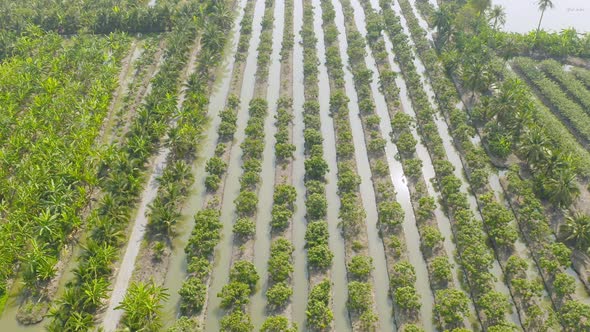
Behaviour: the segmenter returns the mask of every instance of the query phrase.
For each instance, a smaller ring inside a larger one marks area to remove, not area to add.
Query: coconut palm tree
[[[580,190],[577,181],[577,174],[569,168],[561,168],[556,173],[551,176],[546,178],[544,185],[545,191],[548,195],[550,201],[560,207],[564,208],[569,207],[572,203],[580,194]]]
[[[558,150],[548,150],[543,166],[544,170],[544,175],[547,176],[558,173],[558,171],[566,169],[569,170],[574,170],[575,158],[569,153],[564,153]]]
[[[96,223],[93,229],[91,234],[92,238],[96,241],[100,243],[106,243],[114,245],[118,245],[123,241],[125,237],[125,233],[121,226],[115,222],[115,220],[105,217],[96,217]]]
[[[165,289],[157,285],[152,281],[147,283],[139,282],[131,284],[124,299],[116,309],[122,309],[125,313],[123,320],[123,324],[130,329],[136,331],[140,330],[145,331],[155,331],[160,330],[162,326],[161,317],[162,302],[169,297]]]
[[[492,22],[492,26],[494,30],[498,30],[498,25],[503,26],[506,22],[506,14],[503,6],[499,5],[496,5],[492,7],[492,8],[489,15],[489,21]]]
[[[481,15],[491,4],[491,0],[470,0],[470,3],[473,8],[477,11],[478,15]]]
[[[560,225],[560,233],[564,236],[565,240],[573,242],[578,249],[586,251],[590,246],[590,216],[580,212],[573,213],[569,212],[566,215],[564,224]]]
[[[537,4],[540,11],[541,11],[541,15],[539,20],[538,25],[535,36],[535,40],[536,42],[540,29],[540,28],[544,14],[544,13],[547,8],[551,8],[550,9],[554,7],[552,0],[538,0]]]
[[[434,27],[436,28],[439,35],[446,35],[449,31],[451,27],[451,18],[449,13],[446,7],[439,7],[434,13]]]
[[[174,227],[181,216],[179,212],[175,209],[173,205],[161,203],[157,203],[150,206],[149,219],[149,225],[152,231],[156,234],[163,233],[169,235],[173,233]]]
[[[223,48],[225,44],[226,37],[219,29],[219,27],[212,23],[207,23],[205,24],[203,33],[202,42],[205,47],[213,51],[220,52]]]
[[[549,142],[546,137],[543,133],[538,127],[533,127],[532,129],[526,132],[523,138],[520,142],[519,151],[520,153],[529,164],[533,168],[537,167],[546,157],[550,153],[548,152]]]
[[[37,236],[42,241],[50,243],[57,239],[62,240],[64,234],[62,234],[58,228],[57,219],[57,215],[52,213],[47,207],[46,209],[33,219],[36,226]]]
[[[475,97],[475,93],[483,93],[489,89],[493,81],[493,75],[488,66],[482,63],[473,61],[468,62],[463,64],[461,68],[461,75],[464,82],[465,87],[472,92],[471,98]]]
[[[228,7],[223,1],[219,1],[213,5],[214,19],[213,19],[221,28],[225,29],[229,29],[232,25],[233,19],[232,11]]]
[[[66,330],[75,332],[82,331],[88,331],[93,325],[93,318],[91,314],[84,312],[78,312],[74,311],[76,312],[72,312],[66,323]]]
[[[101,303],[102,299],[106,298],[109,290],[108,287],[109,284],[106,279],[102,278],[92,279],[90,282],[83,284],[82,289],[84,295],[83,302],[85,307],[93,310],[98,307]]]

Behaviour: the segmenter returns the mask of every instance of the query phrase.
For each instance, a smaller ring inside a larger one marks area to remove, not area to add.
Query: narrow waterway
[[[195,180],[191,190],[191,194],[182,212],[182,217],[176,226],[177,236],[173,241],[171,257],[164,284],[170,295],[169,300],[164,304],[163,315],[167,321],[174,321],[179,310],[180,300],[179,290],[187,274],[186,270],[187,260],[184,249],[190,237],[194,224],[194,216],[198,210],[202,208],[206,194],[205,187],[205,179],[207,175],[205,171],[205,162],[213,156],[218,138],[218,128],[221,121],[219,113],[225,106],[225,102],[228,96],[231,84],[236,52],[240,35],[240,24],[242,20],[247,0],[240,0],[236,9],[236,17],[224,54],[224,58],[215,74],[216,82],[210,95],[207,115],[210,121],[203,137],[199,155],[193,168],[193,173]]]
[[[262,18],[264,14],[265,6],[264,0],[257,0],[255,5],[252,29],[252,33],[247,55],[240,96],[240,106],[238,112],[233,146],[230,155],[222,200],[221,215],[220,219],[223,226],[221,233],[221,240],[217,246],[215,256],[215,262],[212,272],[205,323],[205,331],[218,332],[220,321],[225,312],[220,306],[220,299],[217,295],[228,281],[233,241],[233,233],[232,228],[235,218],[235,208],[234,201],[239,193],[240,187],[239,179],[242,172],[241,165],[242,149],[240,145],[245,137],[245,128],[249,117],[248,108],[254,92],[257,65],[258,47],[260,40]]]
[[[372,258],[374,269],[372,273],[377,312],[379,319],[379,326],[381,330],[390,331],[395,329],[392,312],[393,308],[388,292],[380,289],[383,285],[389,285],[389,278],[384,248],[376,223],[378,217],[375,194],[372,183],[372,176],[366,148],[366,144],[358,105],[358,98],[354,82],[353,76],[348,67],[349,59],[347,51],[348,47],[342,7],[339,1],[331,0],[335,10],[335,23],[339,33],[338,37],[340,53],[343,63],[345,90],[349,100],[348,104],[350,124],[352,132],[357,170],[361,180],[360,187],[360,194],[366,215],[365,221],[367,227],[368,245],[369,253]]]
[[[293,18],[294,43],[292,72],[293,78],[293,143],[296,148],[293,161],[293,178],[292,183],[297,192],[294,215],[292,220],[293,234],[293,244],[295,249],[293,253],[294,261],[292,308],[292,321],[300,327],[305,326],[305,313],[308,289],[308,277],[305,246],[306,214],[305,198],[306,190],[304,181],[305,175],[304,163],[305,159],[303,107],[305,100],[305,93],[303,67],[303,55],[302,38],[300,32],[303,26],[303,1],[294,1]]]
[[[323,139],[324,158],[329,166],[329,170],[326,176],[327,181],[326,188],[326,197],[328,202],[327,219],[329,234],[329,247],[334,255],[332,265],[331,274],[333,286],[333,301],[334,325],[336,331],[351,331],[351,324],[346,305],[348,296],[347,277],[344,240],[339,227],[339,218],[340,202],[337,185],[337,165],[335,136],[333,120],[330,114],[330,89],[327,69],[325,65],[326,61],[324,38],[322,23],[322,12],[319,0],[314,0],[314,29],[317,40],[317,56],[319,60],[318,73],[321,130]]]
[[[452,277],[454,284],[458,287],[462,284],[460,276],[463,272],[460,265],[456,262],[456,255],[457,251],[455,243],[453,239],[452,225],[448,217],[442,210],[440,204],[436,204],[434,212],[438,228],[444,238],[443,245],[452,268]],[[392,43],[388,34],[383,31],[382,33],[385,44],[385,48],[388,54],[388,61],[392,70],[397,74],[395,80],[396,84],[399,89],[399,94],[402,111],[416,120],[416,115],[411,102],[406,84],[398,64],[395,60]],[[434,197],[438,203],[441,199],[440,195],[434,188],[432,183],[435,179],[435,173],[432,161],[429,153],[423,142],[419,139],[416,145],[416,154],[423,164],[422,171],[429,196]],[[470,320],[463,323],[467,328],[471,328],[471,325],[477,325],[477,318],[474,305],[471,300],[469,303]],[[370,2],[373,9],[377,11],[381,10],[378,0],[371,0]],[[414,137],[419,138],[416,127],[411,125],[411,132]]]
[[[373,78],[370,84],[377,114],[380,118],[380,126],[382,137],[386,139],[385,151],[390,171],[390,176],[396,192],[396,199],[402,207],[405,215],[403,224],[403,228],[406,241],[409,261],[416,271],[416,289],[421,298],[421,318],[422,325],[426,331],[432,331],[436,329],[434,325],[433,314],[434,297],[429,283],[427,266],[420,248],[421,239],[418,230],[408,187],[401,163],[396,157],[398,153],[397,147],[393,143],[390,138],[393,131],[385,97],[379,88],[379,71],[371,50],[367,42],[366,47],[367,54],[365,61],[367,68],[373,72]],[[365,39],[367,35],[365,17],[365,13],[358,0],[351,0],[356,25],[358,30]],[[375,220],[370,227],[377,227]]]
[[[441,116],[435,115],[434,120],[449,162],[454,166],[454,175],[461,180],[461,191],[467,194],[467,198],[470,208],[477,219],[481,221],[481,216],[479,212],[477,202],[474,196],[471,192],[465,177],[462,162],[449,134],[449,129],[445,121]],[[433,109],[438,110],[438,106],[435,102],[435,96],[431,86],[426,77],[425,68],[418,56],[414,57],[414,64],[421,79],[424,90],[428,97],[430,104]],[[512,307],[515,308],[510,291],[504,281],[503,273],[499,263],[495,258],[490,272],[497,278],[494,284],[495,289],[509,298]],[[392,1],[392,8],[400,19],[401,24],[405,34],[411,36],[406,20],[397,1]],[[512,313],[509,317],[509,320],[518,326],[522,326],[516,309]],[[415,54],[415,46],[412,38],[409,38],[409,43],[412,47]]]
[[[434,214],[437,222],[438,228],[444,238],[443,245],[452,268],[452,276],[454,284],[458,287],[462,284],[460,281],[461,266],[457,263],[456,258],[457,249],[453,239],[454,237],[450,220],[441,208],[440,204],[436,204]],[[416,145],[416,154],[423,164],[422,169],[425,179],[428,194],[438,202],[442,199],[440,195],[434,188],[432,182],[435,178],[435,173],[431,158],[427,149],[420,139]],[[398,75],[395,82],[400,90],[400,100],[403,111],[414,119],[416,118],[407,89],[406,85],[399,68],[395,62],[392,68]],[[473,323],[477,320],[473,303],[470,300],[469,307],[471,321],[465,323],[468,328]],[[416,127],[412,126],[410,131],[414,137],[419,138]],[[391,44],[387,45],[388,41],[386,39],[386,48],[391,51]]]
[[[274,174],[276,165],[275,146],[276,140],[274,136],[276,132],[275,119],[281,84],[281,58],[280,53],[284,27],[284,1],[275,1],[274,10],[274,19],[273,38],[266,98],[268,105],[269,113],[266,117],[264,130],[265,144],[263,154],[263,160],[261,173],[262,183],[258,194],[259,200],[256,224],[256,235],[254,247],[254,264],[260,277],[260,285],[251,299],[251,311],[252,323],[257,331],[266,318],[266,307],[265,294],[268,284],[268,274],[267,267],[270,254],[271,229],[270,225],[275,179]]]
[[[460,285],[458,275],[460,267],[455,260],[456,247],[453,241],[453,235],[450,221],[438,203],[434,212],[438,225],[438,227],[444,237],[444,245],[449,261],[453,266],[453,280],[456,285]],[[393,53],[393,46],[389,37],[386,33],[382,33],[388,55],[388,61],[392,70],[397,74],[395,81],[399,91],[400,102],[403,111],[414,119],[416,119],[416,115],[413,108],[409,95],[407,87]],[[416,154],[423,163],[422,172],[424,176],[428,194],[440,202],[440,195],[433,187],[432,182],[435,178],[435,173],[432,161],[427,149],[420,139],[416,146]],[[370,0],[371,4],[374,10],[381,11],[378,0]],[[411,125],[411,132],[414,137],[419,138],[416,127]],[[474,309],[472,305],[472,312],[474,315]]]

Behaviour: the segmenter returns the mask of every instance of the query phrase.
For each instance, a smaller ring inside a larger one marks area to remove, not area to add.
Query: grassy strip
[[[564,70],[561,64],[554,60],[550,59],[549,60],[545,60],[540,63],[540,68],[548,75],[552,78],[571,96],[583,107],[586,113],[590,113],[590,91],[581,82],[576,79],[576,76]]]
[[[547,78],[536,66],[533,60],[525,58],[518,58],[513,61],[516,68],[536,87],[543,97],[542,99],[547,101],[551,110],[564,119],[565,122],[570,125],[572,130],[584,146],[588,146],[590,139],[590,118],[581,107],[567,97],[559,87],[559,86]]]
[[[586,69],[582,68],[574,67],[573,69],[572,67],[572,72],[579,80],[583,82],[587,89],[590,89],[590,71]]]

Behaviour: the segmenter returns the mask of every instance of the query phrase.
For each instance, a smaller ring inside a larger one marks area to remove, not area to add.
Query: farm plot
[[[194,2],[170,0],[55,4],[43,0],[3,7],[0,44],[0,94],[4,108],[0,118],[0,224],[2,329],[19,331],[46,318],[48,331],[120,330],[177,331],[519,331],[586,330],[590,314],[589,207],[590,152],[588,71],[581,68],[590,52],[584,35],[538,31],[527,36],[502,32],[501,9],[477,1],[381,0],[231,0]]]

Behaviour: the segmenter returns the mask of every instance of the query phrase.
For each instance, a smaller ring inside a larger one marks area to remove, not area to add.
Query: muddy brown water
[[[276,140],[274,136],[276,132],[275,119],[281,84],[281,58],[280,54],[283,35],[285,14],[284,1],[275,1],[274,14],[274,26],[272,34],[272,51],[270,62],[266,99],[269,106],[269,112],[265,120],[265,144],[263,154],[263,161],[261,173],[262,183],[258,194],[259,198],[258,210],[256,220],[256,231],[254,249],[254,264],[260,277],[260,282],[255,294],[252,296],[250,305],[252,322],[257,331],[266,318],[266,299],[265,294],[268,283],[268,273],[267,268],[270,250],[271,235],[270,231],[271,209],[273,205],[273,196],[275,180],[274,174],[276,165],[275,146]]]
[[[442,141],[448,159],[454,167],[454,175],[458,177],[461,181],[461,191],[467,195],[469,205],[476,218],[481,221],[481,216],[479,212],[476,200],[470,190],[464,175],[463,166],[458,152],[454,146],[445,120],[439,116],[435,116],[434,121]],[[433,109],[437,110],[438,108],[435,102],[435,97],[431,86],[425,75],[425,67],[417,55],[414,60],[414,64],[421,79],[423,88],[427,95],[430,103]],[[510,295],[510,291],[504,282],[503,274],[498,261],[494,260],[490,272],[497,277],[494,285],[495,289],[509,298],[512,307],[514,310],[514,304]],[[400,21],[404,32],[407,36],[411,36],[406,20],[397,1],[392,1],[392,7],[398,17],[400,17]],[[515,309],[508,317],[509,321],[521,327],[521,322]],[[410,37],[409,41],[415,54],[415,45]]]
[[[225,102],[229,93],[236,52],[240,35],[239,31],[244,12],[244,8],[247,0],[240,0],[236,9],[237,16],[234,23],[228,44],[225,51],[223,60],[216,74],[216,82],[209,98],[208,115],[210,121],[204,135],[196,165],[193,169],[195,176],[195,183],[183,212],[183,218],[177,223],[176,230],[179,235],[174,239],[171,259],[164,284],[170,295],[169,299],[164,305],[163,313],[165,321],[171,323],[175,320],[179,310],[180,300],[179,290],[186,276],[186,261],[187,257],[184,249],[190,237],[194,224],[193,216],[202,207],[206,194],[204,182],[207,175],[205,171],[205,161],[214,155],[218,135],[217,131],[221,120],[218,115],[225,106]]]
[[[348,67],[349,59],[347,51],[348,47],[344,22],[342,7],[339,1],[333,0],[335,12],[335,23],[339,33],[338,38],[341,58],[343,63],[345,88],[349,101],[348,105],[350,124],[352,132],[358,174],[361,180],[360,187],[360,193],[366,215],[365,219],[367,230],[369,253],[373,260],[374,269],[372,273],[377,312],[379,319],[379,326],[381,330],[390,331],[395,329],[392,312],[393,308],[387,290],[389,283],[389,277],[383,243],[380,237],[376,222],[378,218],[375,194],[372,183],[372,176],[366,148],[366,144],[358,105],[358,98],[354,82],[353,76]],[[377,289],[377,287],[386,287],[386,289]]]
[[[305,245],[306,217],[305,196],[306,190],[304,182],[305,172],[304,163],[305,157],[304,152],[305,152],[303,132],[304,128],[303,119],[303,105],[305,100],[304,93],[303,56],[302,39],[300,34],[303,24],[303,12],[302,1],[294,1],[293,18],[294,21],[293,28],[295,39],[293,53],[293,130],[293,143],[296,147],[293,163],[293,184],[297,191],[295,206],[296,207],[292,221],[293,225],[293,244],[295,248],[293,253],[294,261],[292,306],[293,310],[292,315],[292,321],[298,324],[300,328],[304,326],[305,322],[305,310],[307,301],[308,285],[308,278]]]
[[[367,43],[366,48],[367,55],[366,62],[367,68],[373,72],[373,79],[370,85],[372,91],[377,113],[380,118],[380,128],[382,133],[382,137],[386,139],[385,151],[390,170],[390,177],[397,193],[396,198],[403,208],[405,215],[403,226],[404,234],[406,239],[409,262],[414,266],[416,273],[416,281],[415,285],[417,292],[421,298],[421,322],[426,331],[434,331],[433,310],[434,299],[428,278],[428,270],[423,256],[419,246],[421,242],[406,180],[401,163],[395,156],[398,154],[397,148],[389,138],[392,133],[391,123],[384,95],[379,88],[379,72],[374,58]],[[351,3],[354,10],[354,18],[360,33],[366,38],[367,34],[364,11],[360,4],[357,0],[352,0]]]
[[[220,221],[223,225],[221,240],[216,248],[215,261],[212,271],[212,277],[209,292],[205,323],[205,331],[219,331],[220,321],[226,312],[220,306],[220,299],[217,295],[228,281],[233,243],[233,236],[232,227],[236,217],[234,201],[237,197],[240,189],[239,179],[242,172],[241,165],[242,149],[240,145],[245,137],[245,128],[249,117],[248,113],[249,103],[253,96],[256,77],[258,49],[261,31],[261,23],[265,8],[264,0],[257,0],[255,5],[252,29],[252,33],[247,55],[240,96],[240,106],[238,112],[236,132],[234,138],[234,145],[231,150],[223,196]]]
[[[330,115],[330,89],[326,63],[324,36],[322,24],[322,12],[319,0],[312,1],[314,9],[314,29],[317,40],[316,49],[319,62],[318,70],[320,115],[321,130],[323,138],[324,158],[329,166],[329,171],[326,175],[326,197],[328,202],[327,219],[329,234],[329,247],[334,255],[331,269],[332,283],[334,326],[336,331],[351,331],[351,324],[346,305],[348,294],[346,270],[344,239],[340,231],[338,213],[340,209],[340,202],[337,185],[337,168],[336,147],[333,121]]]

